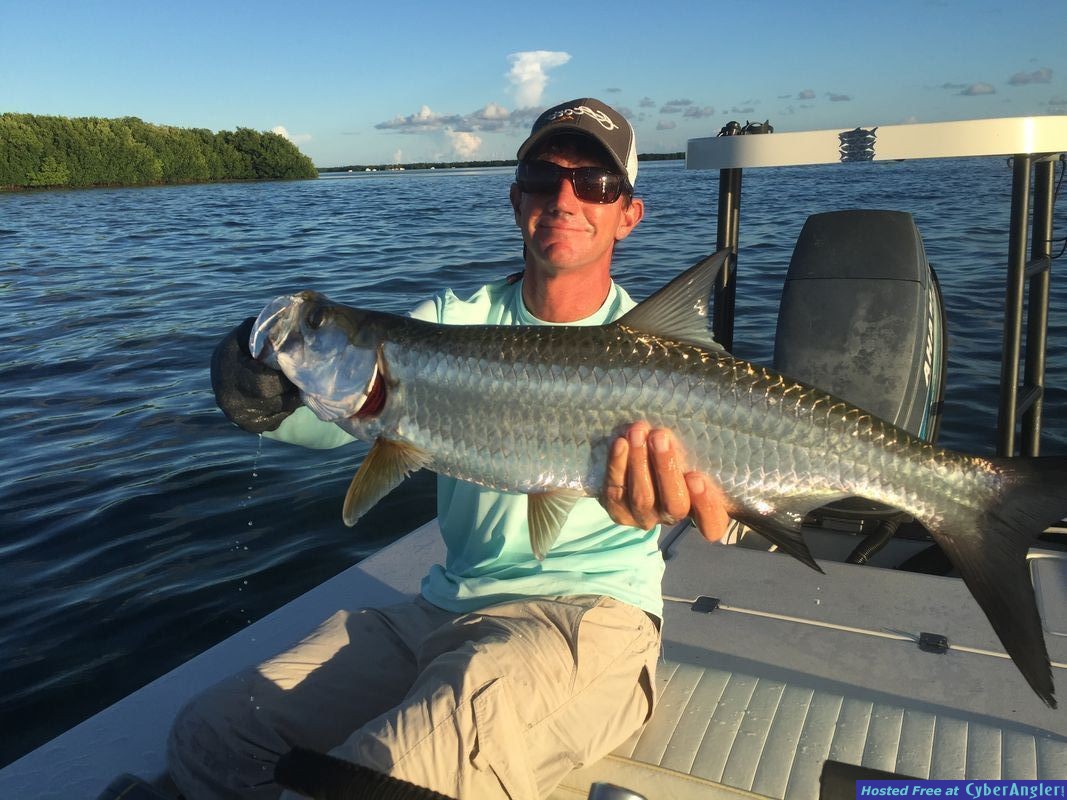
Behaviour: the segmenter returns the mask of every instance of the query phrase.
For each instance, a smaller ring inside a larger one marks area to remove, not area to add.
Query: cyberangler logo
[[[619,127],[604,111],[597,111],[586,106],[579,106],[574,108],[562,109],[554,113],[546,120],[546,124],[581,116],[589,116],[597,122],[607,131],[617,130]]]

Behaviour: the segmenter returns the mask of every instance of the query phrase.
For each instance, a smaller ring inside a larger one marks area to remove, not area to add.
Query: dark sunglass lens
[[[612,203],[618,198],[621,188],[621,177],[602,169],[590,167],[591,168],[581,168],[575,171],[574,180],[576,194],[582,199],[588,202],[603,203]]]
[[[538,161],[520,163],[517,173],[517,180],[524,191],[531,193],[548,193],[556,190],[562,177],[560,168],[550,162]]]
[[[617,200],[624,186],[623,177],[600,167],[565,168],[551,162],[544,161],[520,162],[516,171],[516,180],[523,192],[538,194],[546,194],[558,191],[561,179],[569,179],[572,183],[576,196],[583,201],[602,204],[612,203]]]

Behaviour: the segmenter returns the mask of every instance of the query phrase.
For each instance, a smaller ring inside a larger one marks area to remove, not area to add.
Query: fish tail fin
[[[1067,515],[1067,457],[1044,457],[1040,458],[998,458],[989,460],[1003,478],[1002,490],[988,506],[977,511],[960,509],[957,513],[948,515],[942,525],[926,525],[960,574],[988,619],[1007,652],[1036,693],[1052,708],[1056,707],[1052,674],[1027,558],[1029,546],[1044,530]]]

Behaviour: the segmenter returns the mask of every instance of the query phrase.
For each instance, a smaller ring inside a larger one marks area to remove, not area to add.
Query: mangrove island
[[[246,128],[216,132],[151,124],[133,116],[113,119],[89,117],[73,118],[27,114],[0,113],[0,189],[157,185],[223,181],[315,178],[318,174],[311,160],[286,138],[271,132],[259,132]]]

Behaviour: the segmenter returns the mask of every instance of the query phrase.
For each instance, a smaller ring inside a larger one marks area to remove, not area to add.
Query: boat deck
[[[590,781],[603,780],[632,788],[651,798],[818,797],[819,773],[826,758],[924,778],[1067,778],[1067,715],[1045,708],[1008,659],[972,598],[959,580],[820,561],[827,574],[819,575],[788,556],[745,547],[709,545],[690,529],[667,548],[663,661],[658,672],[659,705],[650,725],[607,758],[573,773],[553,795],[557,799],[587,796]],[[130,771],[152,781],[163,775],[167,723],[188,697],[228,674],[293,644],[336,609],[388,604],[415,593],[426,568],[444,554],[435,523],[431,522],[0,771],[0,797],[95,798],[115,775]],[[1067,606],[1053,593],[1067,584],[1067,560],[1063,553],[1039,553],[1031,557],[1058,686],[1067,686]],[[922,631],[946,635],[951,649],[942,654],[922,651],[915,640]],[[715,610],[693,610],[701,596],[720,599]]]
[[[1067,779],[1067,716],[1044,706],[1011,662],[960,580],[820,561],[827,574],[819,575],[788,556],[737,547],[708,546],[691,528],[670,550],[665,581],[664,661],[657,675],[661,700],[651,723],[604,763],[573,773],[555,797],[583,797],[590,781],[630,779],[626,785],[651,797],[730,797],[817,798],[823,762],[828,759],[921,778],[948,779]],[[1047,627],[1046,637],[1059,686],[1067,681],[1067,639],[1064,635],[1064,607],[1042,603]],[[1048,587],[1054,574],[1067,575],[1063,553],[1034,553],[1031,562]],[[951,645],[946,653],[924,652],[916,642],[921,632],[943,634]],[[719,598],[714,611],[693,610],[700,596]]]

